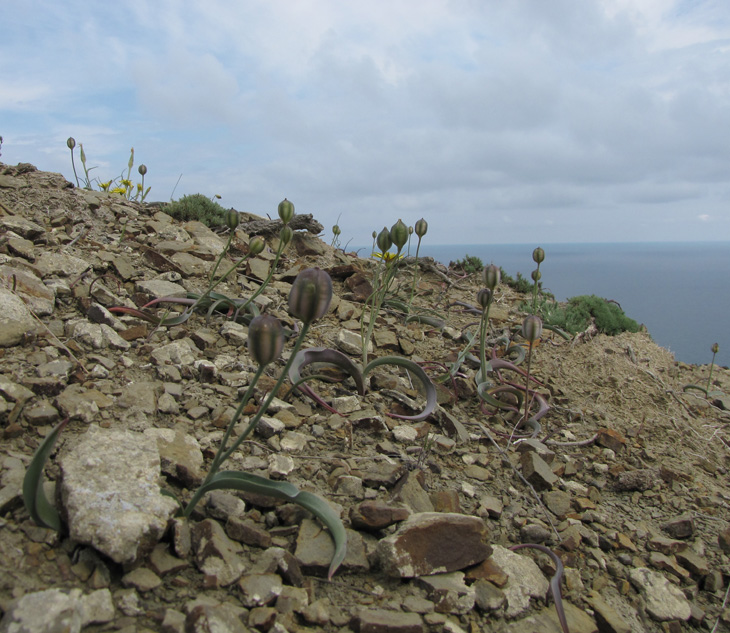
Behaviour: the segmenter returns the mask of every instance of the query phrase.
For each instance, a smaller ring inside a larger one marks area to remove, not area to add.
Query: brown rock
[[[612,429],[600,429],[597,434],[596,443],[600,446],[611,449],[618,454],[625,448],[626,440],[620,433]]]
[[[399,522],[406,520],[411,513],[407,508],[386,503],[387,502],[372,500],[368,500],[350,508],[350,520],[352,525],[355,529],[368,530],[380,530]]]
[[[397,577],[410,577],[455,571],[460,570],[483,561],[491,554],[491,547],[487,542],[489,531],[484,521],[476,517],[450,513],[438,513],[426,512],[412,515],[401,525],[395,534],[381,540],[377,547],[377,554],[383,568],[387,574]]]
[[[679,517],[669,522],[662,526],[662,529],[673,538],[680,539],[690,538],[694,532],[694,522],[692,516],[687,514]]]
[[[521,463],[522,473],[525,478],[537,491],[548,490],[558,481],[557,476],[553,473],[548,464],[534,452],[529,451],[521,454]]]

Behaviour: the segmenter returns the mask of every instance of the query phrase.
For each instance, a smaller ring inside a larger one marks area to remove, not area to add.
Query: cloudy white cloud
[[[312,213],[329,228],[339,216],[344,238],[367,244],[369,233],[402,217],[409,224],[425,216],[435,240],[443,243],[730,239],[730,6],[723,0],[519,0],[514,2],[459,0],[398,1],[366,4],[324,0],[100,2],[28,0],[3,7],[0,28],[0,133],[4,138],[2,161],[27,161],[72,177],[65,139],[74,135],[106,178],[118,174],[134,144],[137,160],[147,164],[153,199],[167,199],[182,172],[176,196],[189,193],[221,194],[223,204],[258,213],[271,213],[284,195],[295,201],[298,211]]]

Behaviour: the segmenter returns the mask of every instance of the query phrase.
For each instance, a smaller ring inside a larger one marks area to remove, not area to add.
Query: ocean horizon
[[[419,255],[432,257],[445,265],[469,255],[477,257],[485,264],[495,263],[513,277],[519,272],[528,279],[536,266],[532,259],[532,250],[539,245],[545,250],[545,259],[541,266],[543,289],[552,293],[559,302],[571,297],[592,294],[618,302],[627,316],[645,325],[654,341],[672,352],[677,360],[693,364],[708,364],[712,359],[711,345],[718,343],[720,348],[714,362],[725,367],[730,364],[730,242],[664,242],[533,244],[491,244],[437,245],[428,244],[428,234],[422,242]],[[411,256],[415,254],[415,240],[410,249]]]

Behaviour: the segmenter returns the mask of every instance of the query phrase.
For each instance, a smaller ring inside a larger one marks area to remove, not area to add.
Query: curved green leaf
[[[288,371],[288,376],[292,384],[296,386],[300,391],[326,408],[331,409],[311,388],[306,385],[301,384],[301,371],[303,367],[315,363],[325,363],[337,366],[351,376],[354,380],[359,394],[364,396],[365,388],[363,375],[359,367],[346,355],[336,350],[329,348],[317,347],[300,350],[296,355]]]
[[[283,481],[274,481],[249,473],[230,471],[220,471],[198,489],[193,499],[188,506],[188,515],[194,506],[193,501],[197,502],[207,491],[218,489],[234,489],[272,497],[285,500],[296,504],[308,510],[318,518],[330,531],[335,547],[335,551],[331,561],[328,573],[328,580],[332,577],[344,559],[346,554],[347,538],[344,526],[339,517],[328,503],[320,497],[305,491],[301,491],[291,483]]]
[[[63,529],[60,517],[56,509],[46,497],[43,488],[43,469],[50,455],[61,432],[69,422],[69,418],[66,418],[53,429],[46,437],[35,452],[24,477],[22,489],[22,494],[25,506],[34,522],[39,525],[52,529],[59,532]]]
[[[387,364],[400,366],[406,369],[415,375],[420,381],[424,387],[427,401],[424,410],[419,414],[412,416],[405,416],[394,414],[388,414],[392,417],[406,420],[419,421],[426,419],[435,409],[437,402],[437,394],[436,389],[432,382],[424,370],[417,364],[405,358],[394,356],[385,356],[374,360],[367,364],[362,372],[363,377],[370,371],[378,366]]]

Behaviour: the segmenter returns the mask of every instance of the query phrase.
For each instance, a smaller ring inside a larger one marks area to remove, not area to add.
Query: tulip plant
[[[182,516],[189,517],[206,492],[217,489],[233,489],[280,498],[297,504],[310,511],[328,527],[335,544],[335,551],[329,569],[330,579],[346,556],[346,533],[339,516],[326,501],[314,494],[299,490],[289,482],[273,481],[253,474],[235,471],[220,471],[221,466],[241,445],[253,431],[279,391],[299,351],[312,323],[322,317],[329,308],[333,293],[331,279],[327,273],[317,268],[310,268],[301,272],[293,282],[288,301],[290,314],[302,322],[302,327],[288,360],[272,390],[239,436],[228,446],[232,433],[253,393],[257,383],[267,366],[278,359],[284,347],[284,330],[279,320],[271,315],[259,315],[250,322],[248,337],[248,351],[258,367],[227,428],[205,479],[181,511]],[[42,486],[42,471],[58,436],[66,424],[67,420],[56,427],[37,450],[26,474],[23,487],[23,497],[31,517],[39,524],[60,531],[62,525],[58,512],[45,496]]]
[[[147,167],[143,164],[139,165],[138,172],[142,176],[142,181],[133,186],[131,178],[131,171],[134,164],[134,148],[131,148],[130,157],[128,161],[126,178],[123,173],[116,179],[102,182],[96,178],[100,191],[122,195],[128,200],[132,200],[143,202],[149,193],[151,187],[144,189],[144,179],[147,172]],[[92,181],[89,176],[89,172],[96,167],[87,168],[86,163],[86,156],[83,148],[83,144],[79,144],[80,150],[80,157],[84,173],[84,188],[88,190],[92,190]],[[76,146],[76,140],[72,137],[67,138],[67,146],[71,152],[72,166],[77,185],[81,187],[74,160],[74,150]]]
[[[213,292],[215,288],[223,282],[247,260],[261,253],[265,247],[265,241],[260,237],[255,237],[250,240],[248,253],[230,266],[219,278],[215,280],[215,275],[223,259],[229,250],[240,218],[237,212],[231,208],[226,215],[226,224],[231,231],[229,237],[210,274],[208,287],[202,294],[188,293],[187,298],[165,297],[156,299],[143,306],[142,310],[125,307],[112,307],[109,311],[134,315],[157,325],[168,326],[178,325],[187,321],[196,309],[206,309],[209,316],[216,310],[227,309],[234,314],[234,320],[240,314],[258,315],[258,310],[253,302],[267,287],[275,271],[284,249],[293,238],[293,231],[289,224],[294,215],[294,205],[285,198],[278,206],[278,214],[283,224],[279,237],[279,242],[275,257],[266,278],[252,296],[246,299],[232,299],[224,295]],[[161,303],[175,303],[189,306],[180,316],[160,319],[143,310]]]

